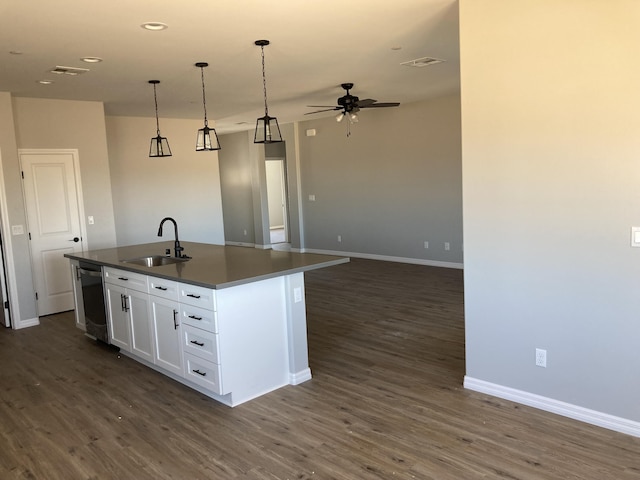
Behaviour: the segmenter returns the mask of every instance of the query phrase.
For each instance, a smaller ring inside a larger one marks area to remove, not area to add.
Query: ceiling
[[[459,90],[458,0],[325,0],[314,3],[308,0],[279,0],[265,3],[254,0],[187,1],[163,0],[113,0],[93,3],[86,0],[30,0],[1,2],[0,11],[0,90],[24,97],[103,101],[106,115],[135,116],[154,116],[153,89],[147,80],[160,79],[157,92],[160,117],[203,118],[200,70],[193,65],[197,62],[209,62],[205,72],[207,112],[220,134],[254,128],[256,118],[264,114],[260,50],[254,40],[267,39],[272,43],[265,48],[266,73],[269,113],[282,124],[312,118],[303,114],[319,109],[307,105],[335,105],[336,99],[344,94],[340,83],[354,82],[353,95],[385,102],[413,102]],[[445,62],[421,68],[404,66],[400,63],[428,56]],[[91,71],[75,76],[49,73],[56,66],[87,68]],[[162,22],[169,26],[163,31],[149,31],[140,27],[144,22]],[[90,56],[103,58],[103,62],[90,64],[79,59]],[[38,80],[53,80],[51,85],[38,84]],[[375,108],[364,114],[375,114]]]

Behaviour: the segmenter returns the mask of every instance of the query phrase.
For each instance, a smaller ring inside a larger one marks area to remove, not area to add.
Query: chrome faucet
[[[178,229],[177,222],[173,218],[169,217],[165,217],[160,223],[158,231],[158,235],[160,238],[163,234],[163,225],[166,221],[170,221],[174,224],[175,238],[175,245],[174,243],[175,257],[178,258],[189,258],[188,256],[183,254],[184,248],[180,244],[178,236]]]

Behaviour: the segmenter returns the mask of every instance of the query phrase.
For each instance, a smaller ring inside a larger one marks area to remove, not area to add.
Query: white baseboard
[[[311,379],[312,377],[310,368],[305,369],[299,372],[291,373],[289,375],[289,385],[298,385]]]
[[[465,376],[464,383],[465,388],[522,404],[567,417],[601,427],[640,438],[640,422],[634,421],[592,410],[546,397]]]
[[[16,321],[14,318],[15,325],[14,326],[15,329],[19,329],[31,327],[36,326],[40,324],[39,319],[38,317],[37,317],[29,319],[21,320]]]
[[[225,241],[225,245],[233,246],[237,246],[248,247],[252,248],[256,245],[254,243],[242,242],[229,241]]]
[[[360,258],[393,262],[415,264],[438,267],[459,269],[463,269],[463,263],[447,262],[424,259],[418,259],[406,257],[402,257],[362,253],[315,249],[305,249],[298,250],[302,253],[313,253],[340,256],[347,256],[356,258]]]

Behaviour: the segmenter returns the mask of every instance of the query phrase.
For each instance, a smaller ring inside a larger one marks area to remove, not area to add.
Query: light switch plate
[[[640,227],[631,227],[631,247],[640,247]]]
[[[22,235],[24,234],[24,230],[23,225],[12,225],[11,227],[12,235]]]

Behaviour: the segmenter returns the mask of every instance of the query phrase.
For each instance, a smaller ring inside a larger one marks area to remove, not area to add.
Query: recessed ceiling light
[[[103,59],[99,57],[82,57],[80,60],[87,63],[98,63],[103,61]]]
[[[142,28],[153,31],[158,31],[163,30],[168,28],[168,25],[160,22],[146,22],[141,25]]]
[[[39,80],[37,83],[44,85],[50,85],[54,83],[53,81],[49,80]]]
[[[14,50],[8,52],[12,55],[22,55],[23,53],[22,51]]]
[[[390,50],[397,51],[398,51],[402,49],[402,47],[400,46],[395,46],[390,48],[392,49]]]

